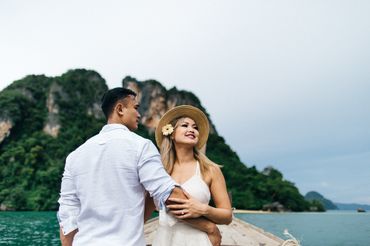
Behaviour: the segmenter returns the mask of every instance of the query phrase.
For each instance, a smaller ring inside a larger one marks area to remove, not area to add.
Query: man
[[[115,245],[136,246],[145,245],[143,229],[145,194],[146,190],[162,208],[169,197],[187,199],[180,187],[176,187],[175,183],[163,168],[158,151],[150,141],[139,136],[131,131],[136,130],[138,126],[140,115],[138,111],[139,104],[136,100],[136,95],[133,91],[122,88],[115,88],[106,92],[102,99],[102,109],[107,119],[107,123],[98,134],[89,139],[67,157],[61,187],[58,216],[62,245]],[[221,238],[219,231],[213,223],[203,218],[193,218],[188,220],[193,226],[208,233],[210,239],[213,245],[219,245]]]

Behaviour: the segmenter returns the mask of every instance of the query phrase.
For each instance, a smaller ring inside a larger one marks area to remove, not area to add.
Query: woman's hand
[[[171,198],[167,199],[169,200],[176,203],[176,204],[167,205],[167,208],[169,208],[171,213],[178,219],[197,218],[206,214],[207,214],[208,206],[207,204],[204,204],[192,197],[184,190],[183,189],[185,195],[186,195],[187,199]]]

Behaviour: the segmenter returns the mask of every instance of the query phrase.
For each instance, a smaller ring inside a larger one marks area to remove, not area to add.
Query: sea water
[[[56,212],[0,212],[0,245],[22,245],[20,246],[36,245],[45,246],[60,245],[59,236],[59,227],[56,216]]]
[[[331,211],[323,213],[282,213],[260,214],[236,214],[235,216],[259,227],[284,239],[288,239],[284,236],[283,232],[286,228],[294,237],[300,241],[302,246],[370,246],[370,212],[363,213],[340,211]],[[59,227],[57,221],[55,212],[0,212],[0,245],[37,245],[44,246],[60,245],[59,240]]]
[[[255,225],[283,239],[288,239],[283,233],[286,228],[291,235],[301,242],[301,246],[370,246],[370,213],[359,213],[356,211],[330,211],[323,213],[281,213],[259,214],[237,214],[236,217]]]

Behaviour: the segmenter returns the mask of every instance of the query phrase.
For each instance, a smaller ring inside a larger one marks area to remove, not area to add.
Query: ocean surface
[[[237,214],[236,217],[255,225],[284,239],[288,239],[283,234],[284,229],[287,229],[294,237],[300,241],[302,246],[370,246],[370,213],[358,213],[354,211],[331,211],[324,213],[283,213],[261,214]],[[43,245],[47,246],[60,245],[59,240],[59,230],[55,212],[0,212],[0,245],[20,245],[24,246],[35,245]]]
[[[285,229],[300,242],[302,246],[370,246],[370,212],[360,213],[356,211],[330,211],[323,213],[282,213],[260,214],[237,214],[236,217],[255,225],[283,239],[288,239],[283,233]]]

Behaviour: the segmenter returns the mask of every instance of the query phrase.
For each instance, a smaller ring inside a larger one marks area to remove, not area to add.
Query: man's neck
[[[125,124],[120,120],[114,119],[112,118],[107,120],[107,124],[119,124],[124,126],[131,131],[135,131],[131,129]]]
[[[120,124],[124,125],[121,120],[117,119],[112,117],[111,119],[110,117],[107,121],[107,124]]]

